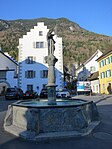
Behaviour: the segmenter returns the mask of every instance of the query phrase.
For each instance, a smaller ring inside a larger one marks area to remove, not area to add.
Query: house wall
[[[7,88],[10,87],[16,87],[14,86],[18,87],[18,77],[15,77],[15,70],[8,70],[4,72],[6,73],[5,74],[4,77],[1,78],[0,76],[0,94],[4,94]],[[0,72],[1,74],[1,70]]]
[[[17,70],[17,64],[16,64],[4,55],[0,52],[0,62],[1,60],[0,65],[0,70],[5,70],[9,68],[9,69],[13,69]]]
[[[41,22],[36,25],[38,26],[34,26],[34,29],[31,29],[30,32],[27,32],[27,35],[24,35],[23,38],[19,39],[19,44],[18,49],[19,47],[19,80],[18,84],[20,88],[22,88],[24,92],[27,90],[27,85],[33,85],[33,90],[37,91],[39,94],[44,85],[42,84],[47,84],[48,80],[47,78],[41,78],[41,71],[44,70],[48,70],[48,66],[45,62],[44,57],[48,55],[47,39],[46,37],[49,30],[44,24],[45,23]],[[62,38],[60,38],[55,35],[54,38],[55,42],[56,41],[54,54],[58,60],[58,61],[55,66],[56,70],[56,86],[57,84],[59,88],[63,86],[63,59],[62,42]],[[31,70],[35,71],[35,77],[33,78],[27,78],[25,77],[25,73],[27,70]],[[26,60],[28,56],[36,57],[35,58],[35,62],[32,64],[26,64]],[[44,42],[44,48],[35,48],[34,43],[37,42]],[[41,31],[43,32],[43,36],[39,36],[39,31]]]
[[[112,94],[112,52],[109,53],[107,54],[109,55],[106,55],[99,60],[98,61],[99,69],[99,73],[100,87],[100,93],[105,94],[109,94],[108,87],[110,82],[111,87],[110,85],[111,91]]]
[[[89,72],[90,71],[92,73],[96,72],[97,70],[98,72],[98,64],[96,60],[102,55],[102,52],[98,50],[95,56],[89,61],[85,64],[86,70],[87,68]],[[95,70],[91,70],[92,67],[95,67]]]
[[[15,77],[15,71],[13,70],[9,70],[8,72],[7,70],[6,76],[6,80],[10,85],[10,87],[16,87],[14,86],[18,87],[18,77]]]
[[[99,80],[93,80],[92,82],[91,80],[91,85],[92,93],[100,93],[100,85]]]
[[[6,89],[6,88],[16,86],[18,85],[18,79],[13,77],[16,75],[15,74],[17,75],[17,71],[18,65],[6,55],[2,52],[0,50],[0,94],[4,94]]]
[[[78,69],[77,72],[77,76],[78,80],[80,80],[80,78],[84,77],[82,78],[87,79],[89,75],[97,71],[98,71],[98,64],[96,60],[102,55],[102,52],[99,50],[97,50],[83,65],[83,66]]]

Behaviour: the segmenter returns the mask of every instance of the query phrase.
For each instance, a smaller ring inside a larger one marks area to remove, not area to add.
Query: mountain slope
[[[39,19],[25,20],[14,20],[10,21],[4,20],[0,20],[0,45],[3,51],[6,51],[10,53],[10,55],[11,55],[17,59],[18,51],[17,47],[18,45],[19,38],[21,38],[27,32],[36,25],[37,25],[37,22],[43,21],[48,27],[49,28],[54,28],[58,35],[63,38],[64,44],[64,64],[67,65],[72,64],[76,62],[80,63],[86,60],[98,49],[99,49],[103,52],[105,52],[111,49],[112,47],[112,37],[107,36],[98,34],[91,32],[88,31],[82,28],[77,24],[65,18],[52,19],[44,18],[37,18]]]

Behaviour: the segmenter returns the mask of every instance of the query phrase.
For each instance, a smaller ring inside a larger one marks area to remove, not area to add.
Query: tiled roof
[[[96,72],[92,74],[91,75],[88,79],[89,81],[96,80],[98,79],[99,75],[99,71]]]

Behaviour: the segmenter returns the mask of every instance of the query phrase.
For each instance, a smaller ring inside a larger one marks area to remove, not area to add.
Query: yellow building
[[[104,54],[100,57],[97,59],[99,70],[99,74],[100,88],[100,93],[103,94],[111,94],[112,92],[112,50]]]

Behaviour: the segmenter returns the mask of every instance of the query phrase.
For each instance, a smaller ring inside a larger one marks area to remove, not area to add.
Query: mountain
[[[18,50],[17,48],[19,40],[23,35],[35,26],[37,25],[37,22],[45,22],[45,25],[49,26],[47,27],[55,29],[55,32],[57,32],[58,36],[62,37],[64,42],[64,65],[66,65],[68,66],[75,63],[75,62],[82,63],[86,60],[98,49],[99,49],[103,52],[107,52],[107,51],[111,50],[112,46],[112,37],[106,36],[107,35],[102,35],[91,32],[88,31],[82,28],[77,24],[65,18],[50,19],[48,18],[37,18],[39,19],[21,20],[23,19],[15,20],[0,20],[0,45],[4,53],[5,52],[9,52],[10,55],[17,59],[18,54]]]

